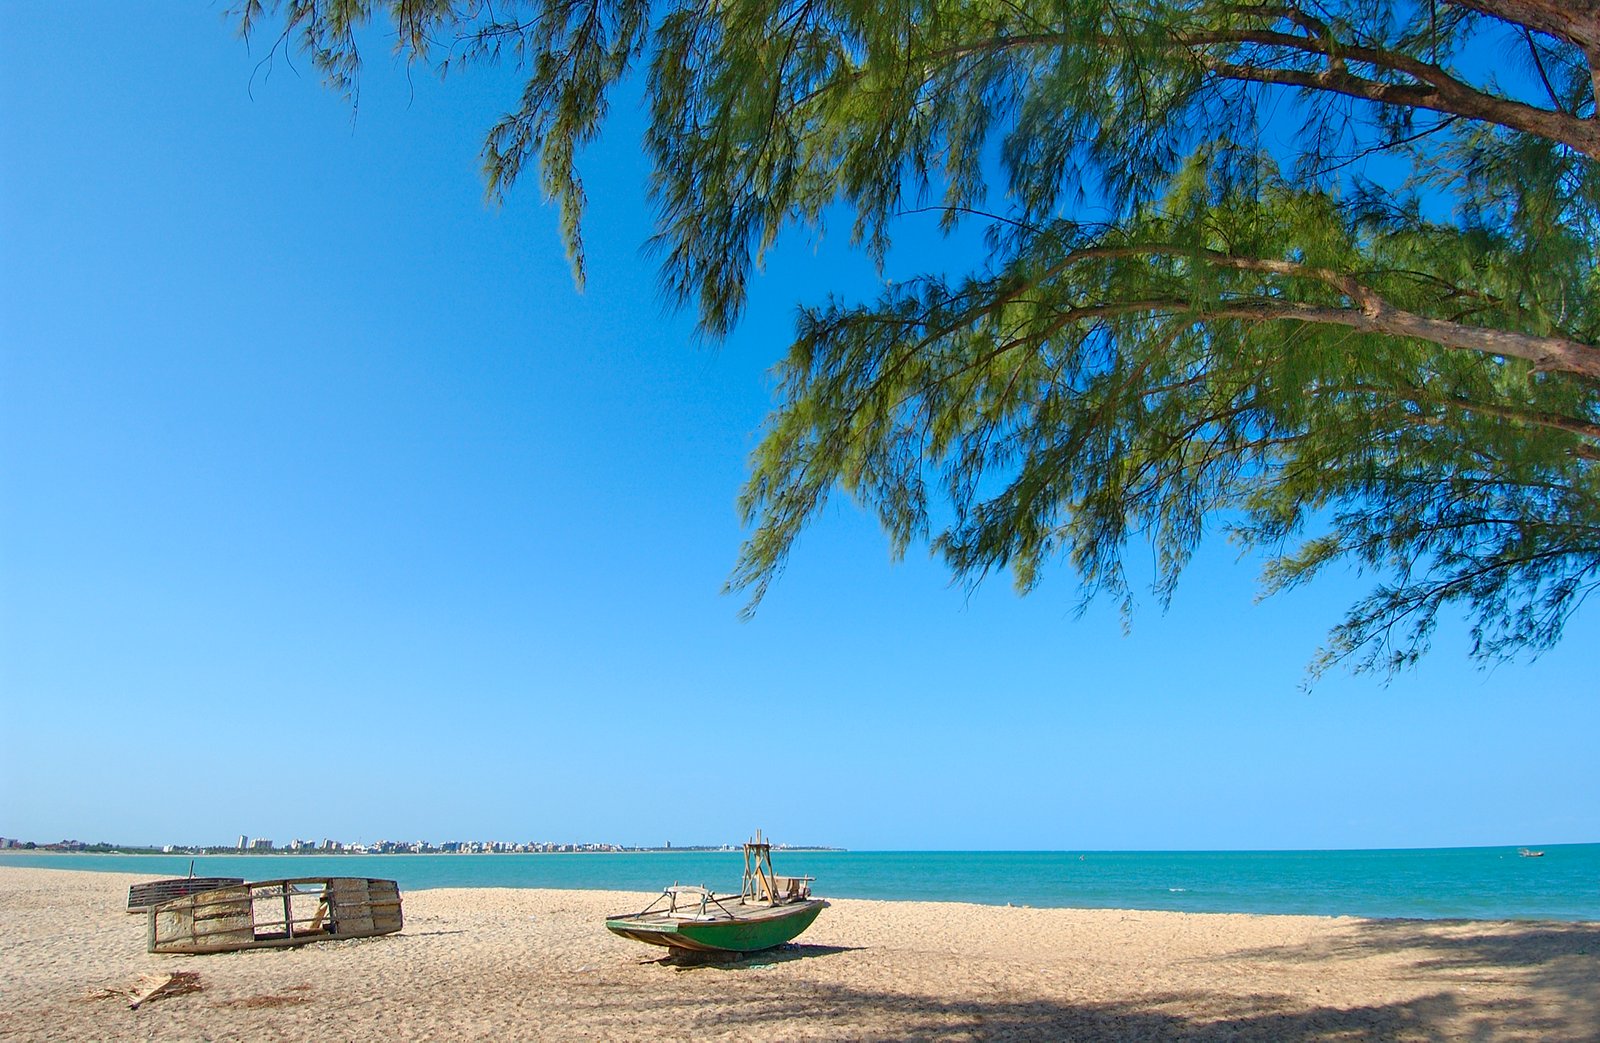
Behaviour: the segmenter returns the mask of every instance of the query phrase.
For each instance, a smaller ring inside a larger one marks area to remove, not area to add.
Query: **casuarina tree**
[[[1006,569],[1026,591],[1057,561],[1077,571],[1084,593],[1130,604],[1129,547],[1155,549],[1155,597],[1165,600],[1204,534],[1225,532],[1263,560],[1266,592],[1302,583],[1336,562],[1360,566],[1375,582],[1333,631],[1317,662],[1393,671],[1423,653],[1440,618],[1465,619],[1474,655],[1490,660],[1549,648],[1595,584],[1600,561],[1600,295],[1595,266],[1600,195],[1600,1],[922,0],[717,0],[248,0],[233,12],[245,34],[306,53],[336,89],[356,93],[364,28],[378,22],[404,60],[441,69],[509,62],[526,84],[487,132],[482,156],[490,195],[500,198],[529,170],[558,208],[577,279],[583,281],[581,151],[604,127],[611,90],[635,72],[645,82],[662,284],[715,337],[738,322],[750,277],[778,236],[847,221],[858,247],[882,262],[911,212],[982,232],[982,249],[940,257],[941,272],[887,284],[878,299],[812,301],[802,310],[741,504],[751,529],[729,584],[753,610],[828,497],[844,492],[876,515],[898,553],[925,541],[966,582]]]

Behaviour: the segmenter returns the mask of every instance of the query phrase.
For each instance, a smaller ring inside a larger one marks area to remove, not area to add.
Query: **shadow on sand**
[[[752,1039],[769,1036],[774,1025],[802,1023],[814,1037],[882,1041],[954,1040],[1115,1041],[1199,1041],[1205,1043],[1354,1043],[1372,1040],[1431,1040],[1463,1038],[1444,1025],[1461,1026],[1459,1000],[1443,993],[1401,1003],[1347,1008],[1325,1007],[1288,1009],[1283,996],[1234,997],[1232,1009],[1221,1009],[1217,996],[1198,993],[1156,994],[1134,1002],[1084,1003],[1002,998],[952,1002],[921,995],[858,989],[836,984],[814,984],[795,994],[767,994],[707,1013],[699,998],[653,1002],[654,1014],[691,1039],[702,1032]],[[1465,1039],[1507,1039],[1499,1021],[1485,1021]],[[1518,1038],[1574,1038],[1569,1036],[1543,1036],[1525,1026]]]
[[[1474,1038],[1528,1038],[1600,1041],[1600,923],[1569,923],[1541,921],[1394,920],[1361,921],[1340,937],[1298,947],[1279,947],[1236,953],[1235,957],[1304,965],[1309,974],[1319,965],[1379,956],[1399,957],[1417,977],[1466,987],[1450,996],[1467,997],[1474,986],[1514,983],[1534,999],[1476,1004],[1461,998],[1462,1010],[1484,1026]]]
[[[845,952],[855,951],[857,947],[792,943],[788,943],[775,948],[751,953],[724,953],[675,950],[660,958],[643,961],[684,970],[715,968],[734,971],[746,969],[755,970],[786,962],[827,956]]]
[[[1353,1043],[1370,1040],[1527,1040],[1600,1041],[1600,924],[1373,921],[1358,923],[1338,939],[1299,947],[1277,947],[1229,954],[1229,959],[1299,964],[1310,981],[1320,965],[1380,956],[1401,958],[1401,970],[1429,982],[1427,995],[1401,1000],[1341,1007],[1300,994],[1227,995],[1199,990],[1176,990],[1125,1000],[1094,1002],[1010,995],[954,1000],[924,994],[855,987],[843,983],[810,981],[793,991],[754,990],[760,976],[737,975],[729,981],[740,1001],[706,1013],[698,990],[653,1002],[657,1014],[693,1035],[702,1030],[760,1037],[766,1028],[795,1018],[823,1037],[900,1041],[946,1039],[1111,1041],[1242,1041],[1246,1043]],[[852,951],[838,946],[792,945],[727,961],[656,961],[686,969],[711,967],[753,971],[780,962],[812,959]],[[1397,973],[1391,962],[1375,972],[1383,977]],[[1515,996],[1492,987],[1514,982]]]

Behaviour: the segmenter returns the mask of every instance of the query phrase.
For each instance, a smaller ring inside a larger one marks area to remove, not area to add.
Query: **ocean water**
[[[774,852],[779,874],[815,876],[814,893],[823,897],[966,902],[1054,907],[1434,918],[1600,920],[1600,844],[1546,846],[1544,858],[1521,858],[1515,848],[1334,851],[1181,852]],[[396,879],[404,891],[455,886],[650,891],[675,882],[736,891],[743,861],[738,851],[598,854],[195,856],[194,874],[266,879],[291,876],[370,876]],[[187,875],[191,856],[24,853],[0,853],[0,865],[129,872],[155,877]]]

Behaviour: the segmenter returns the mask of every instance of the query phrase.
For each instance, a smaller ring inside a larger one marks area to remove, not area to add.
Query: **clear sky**
[[[1600,841],[1600,709],[1593,661],[1600,620],[1593,608],[1543,660],[1482,671],[1465,660],[1463,627],[1449,627],[1420,668],[1388,684],[1337,673],[1304,693],[1305,664],[1362,582],[1347,576],[1256,605],[1256,565],[1211,540],[1165,615],[1146,597],[1127,637],[1109,604],[1075,619],[1076,586],[1064,568],[1024,600],[1000,577],[969,598],[921,548],[896,565],[874,523],[843,500],[810,534],[752,623],[719,591],[742,538],[734,503],[799,301],[874,293],[877,275],[836,235],[780,244],[734,337],[714,349],[695,343],[689,317],[663,312],[642,243],[651,231],[636,95],[620,97],[607,137],[587,154],[589,290],[575,292],[549,210],[530,181],[500,210],[484,204],[476,157],[483,132],[518,89],[512,76],[476,73],[441,84],[370,49],[358,117],[299,61],[260,68],[214,6],[93,3],[64,19],[54,4],[0,1],[0,836],[196,843],[267,837],[724,842],[763,827],[775,840],[876,848],[1266,848],[1532,844]],[[964,268],[964,248],[914,229],[896,265]]]

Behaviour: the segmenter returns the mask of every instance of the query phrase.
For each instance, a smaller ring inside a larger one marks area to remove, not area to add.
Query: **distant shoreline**
[[[236,857],[373,857],[381,858],[454,856],[472,857],[493,857],[527,855],[570,856],[652,854],[737,854],[741,850],[736,847],[628,848],[607,850],[541,851],[367,851],[308,849],[299,850],[285,849],[259,850],[228,848],[189,848],[171,851],[149,848],[123,848],[87,851],[49,847],[0,849],[0,856],[55,856],[86,857],[109,856],[119,857],[148,856],[169,858]],[[851,849],[836,847],[815,847],[773,846],[774,853],[847,853]]]
[[[1417,854],[1474,851],[1515,852],[1523,849],[1576,848],[1600,845],[1600,839],[1572,841],[1520,841],[1490,844],[1385,847],[1199,848],[855,848],[827,846],[773,846],[773,852],[935,855],[941,854],[1114,856],[1127,855],[1220,856],[1233,855],[1349,855],[1399,853]],[[498,855],[541,854],[560,855],[739,853],[740,846],[627,847],[593,850],[543,851],[389,851],[307,848],[242,849],[224,846],[188,846],[170,851],[136,845],[96,846],[92,850],[48,846],[0,848],[0,855],[152,855],[165,857],[348,856],[393,857],[407,855]]]
[[[1435,919],[1600,921],[1600,896],[1592,885],[1600,875],[1600,845],[1544,845],[1545,857],[1523,858],[1511,847],[1341,853],[878,852],[801,849],[773,852],[779,873],[814,877],[813,891],[822,897],[898,901],[954,902],[1001,906],[1362,917],[1377,919]],[[740,856],[732,851],[558,852],[554,854],[613,854],[612,858],[550,858],[439,854],[407,858],[383,854],[317,853],[257,852],[284,857],[92,852],[0,852],[0,865],[173,877],[193,873],[258,878],[325,875],[394,878],[404,890],[488,888],[658,892],[667,883],[697,884],[723,892],[739,887]]]

